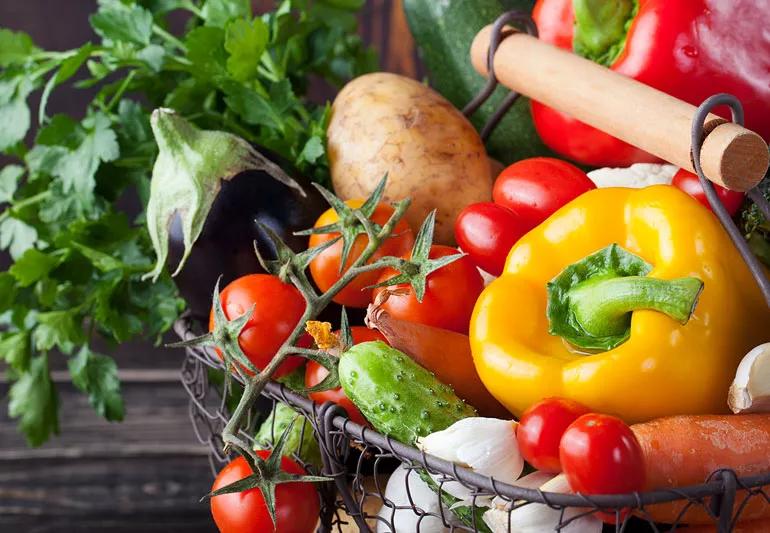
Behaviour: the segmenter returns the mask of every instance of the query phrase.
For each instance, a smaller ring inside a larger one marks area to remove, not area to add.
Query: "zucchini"
[[[345,393],[377,431],[394,438],[406,444],[413,445],[419,437],[444,429],[461,419],[476,415],[475,409],[456,396],[452,388],[441,382],[430,372],[399,351],[380,341],[372,341],[355,345],[341,356],[339,366],[339,378]]]
[[[478,0],[471,2],[467,0],[403,0],[403,5],[408,23],[428,72],[431,86],[461,110],[482,88],[486,80],[476,72],[471,63],[469,53],[472,40],[480,29],[493,22],[503,12],[515,9],[531,11],[534,0]],[[554,154],[542,142],[537,134],[531,118],[528,99],[522,97],[506,114],[486,143],[488,154],[505,164],[529,157]],[[503,87],[498,87],[488,101],[470,118],[475,127],[479,130],[494,112],[508,91]]]

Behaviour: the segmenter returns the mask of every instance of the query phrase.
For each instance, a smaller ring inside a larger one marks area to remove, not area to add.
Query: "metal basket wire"
[[[544,504],[559,512],[558,524],[553,529],[559,532],[581,516],[601,512],[615,516],[614,525],[605,526],[605,530],[623,532],[646,531],[660,532],[677,530],[679,520],[663,525],[654,523],[649,506],[670,502],[681,502],[681,517],[695,508],[701,508],[720,531],[730,531],[751,499],[760,499],[763,505],[770,505],[770,474],[740,478],[731,470],[719,470],[701,485],[675,489],[620,495],[593,496],[551,493],[509,485],[432,456],[350,421],[341,408],[332,403],[317,404],[277,383],[270,382],[263,394],[269,405],[279,401],[286,403],[305,416],[309,424],[303,430],[312,430],[320,446],[324,465],[320,473],[335,480],[318,485],[322,504],[320,533],[341,532],[347,523],[361,531],[407,533],[398,526],[396,513],[412,512],[417,520],[415,533],[419,533],[430,518],[439,520],[448,531],[484,531],[482,523],[459,524],[437,495],[433,511],[424,509],[410,496],[416,492],[417,475],[405,475],[404,482],[409,504],[395,503],[385,496],[386,478],[400,462],[410,471],[424,470],[433,475],[440,489],[450,482],[458,482],[471,491],[471,503],[478,508],[484,497],[495,497],[509,505],[508,514],[526,505]],[[190,414],[199,441],[209,447],[212,470],[218,471],[230,458],[223,454],[220,434],[228,415],[226,404],[228,392],[210,382],[208,370],[224,371],[221,360],[211,349],[187,348],[182,371],[182,382],[190,397]],[[176,323],[176,332],[183,339],[192,338],[195,325],[188,317]],[[310,472],[319,473],[313,465],[306,464],[294,454],[293,458]],[[253,443],[253,434],[244,431],[241,436]],[[259,410],[255,410],[251,428],[259,417]],[[634,510],[632,515],[623,510]]]
[[[448,531],[487,531],[478,514],[467,524],[460,524],[436,493],[435,504],[426,509],[415,501],[421,471],[428,472],[441,490],[451,482],[458,482],[471,491],[470,503],[475,510],[492,497],[507,515],[507,531],[514,532],[511,513],[526,506],[542,504],[556,511],[557,523],[550,526],[556,531],[569,531],[570,524],[584,516],[600,513],[615,518],[604,526],[604,530],[622,532],[649,531],[656,532],[679,531],[692,511],[701,510],[709,523],[720,532],[732,531],[749,503],[770,507],[770,474],[739,478],[732,469],[716,470],[703,484],[681,488],[629,494],[593,496],[544,492],[503,483],[427,454],[348,420],[343,409],[332,403],[317,404],[275,382],[270,382],[263,393],[265,404],[255,408],[242,436],[252,443],[254,426],[278,402],[284,402],[305,416],[307,421],[302,431],[312,431],[320,446],[323,465],[321,472],[294,456],[309,472],[324,475],[334,480],[318,485],[321,502],[320,533],[351,531],[350,526],[362,531],[408,533],[397,525],[406,512],[411,517],[415,533],[442,525]],[[190,397],[190,415],[198,440],[209,447],[212,470],[216,473],[229,459],[222,451],[221,432],[228,418],[227,399],[231,392],[209,381],[209,371],[224,372],[222,361],[211,349],[187,348],[182,371],[182,382]],[[718,105],[730,106],[734,122],[743,123],[741,104],[731,95],[716,95],[701,105],[693,122],[692,147],[694,165],[714,210],[746,262],[770,306],[770,282],[700,168],[699,153],[705,135],[703,122],[707,114]],[[492,58],[504,34],[506,24],[515,23],[536,36],[536,29],[528,15],[512,12],[503,15],[495,22],[489,56],[489,81],[478,97],[466,106],[464,113],[471,114],[491,95],[497,85]],[[407,503],[393,501],[385,496],[387,478],[399,464],[405,468],[404,481]],[[652,513],[656,504],[678,503],[679,514],[667,524],[655,523]],[[485,138],[519,95],[511,92],[481,132]],[[196,325],[189,317],[182,317],[175,326],[176,333],[184,340],[191,338]],[[770,206],[756,188],[748,194],[770,220]]]

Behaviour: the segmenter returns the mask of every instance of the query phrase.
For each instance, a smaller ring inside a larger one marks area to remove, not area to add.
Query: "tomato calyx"
[[[382,229],[379,225],[370,220],[382,198],[387,178],[386,174],[369,197],[358,209],[349,206],[330,191],[316,183],[312,183],[319,191],[336,213],[339,221],[323,226],[297,232],[294,235],[305,235],[339,233],[339,238],[325,244],[324,248],[332,245],[341,237],[343,244],[339,268],[341,274],[346,267],[354,242],[359,235],[368,235],[371,241],[370,233],[379,233]]]
[[[233,370],[239,373],[244,380],[248,378],[247,371],[257,375],[260,371],[247,357],[240,346],[239,337],[254,312],[255,306],[233,320],[228,319],[222,306],[219,286],[221,278],[217,280],[213,293],[212,302],[212,308],[214,312],[214,328],[209,332],[194,338],[174,343],[168,344],[167,347],[176,348],[199,347],[214,347],[220,350],[227,372],[225,372],[225,387],[229,386]]]
[[[280,237],[273,229],[258,221],[257,226],[264,232],[274,248],[276,259],[267,259],[260,251],[255,240],[254,250],[260,264],[265,271],[276,276],[284,283],[290,283],[297,279],[299,290],[305,293],[312,288],[307,284],[302,283],[305,279],[304,272],[315,257],[338,241],[340,237],[328,241],[298,253],[293,251]]]
[[[433,272],[465,256],[464,252],[430,259],[429,255],[432,247],[435,222],[436,210],[432,210],[424,221],[416,237],[409,259],[399,258],[392,258],[388,265],[398,271],[397,275],[369,287],[373,289],[409,283],[414,291],[417,301],[421,303],[425,295],[427,283],[427,277]]]
[[[260,490],[269,514],[275,527],[277,525],[275,505],[275,489],[278,484],[297,482],[319,482],[330,481],[331,477],[291,474],[281,469],[281,460],[290,433],[299,415],[288,424],[267,458],[263,459],[255,453],[240,453],[252,470],[252,474],[235,482],[211,492],[204,497],[202,501],[219,495],[235,493],[255,489]]]

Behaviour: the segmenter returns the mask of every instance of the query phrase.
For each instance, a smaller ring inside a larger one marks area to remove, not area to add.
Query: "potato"
[[[328,154],[335,193],[343,199],[367,198],[386,172],[389,180],[383,197],[388,202],[410,197],[413,203],[405,216],[415,232],[430,211],[437,208],[435,241],[444,244],[454,244],[453,224],[460,211],[470,203],[491,200],[492,183],[489,161],[480,137],[469,121],[443,97],[428,87],[412,79],[389,73],[372,73],[354,79],[341,90],[333,103],[328,131]]]

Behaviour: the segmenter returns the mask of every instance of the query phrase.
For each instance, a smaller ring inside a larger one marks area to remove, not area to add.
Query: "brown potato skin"
[[[491,200],[492,181],[490,165],[483,143],[473,126],[450,102],[428,87],[412,79],[389,73],[372,73],[354,79],[341,90],[333,103],[328,131],[328,153],[334,190],[342,199],[363,198],[368,196],[386,172],[389,177],[384,196],[385,201],[395,201],[409,197],[413,202],[405,218],[416,231],[427,214],[437,208],[435,243],[454,244],[453,224],[458,214],[466,206],[472,203]]]

